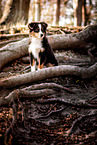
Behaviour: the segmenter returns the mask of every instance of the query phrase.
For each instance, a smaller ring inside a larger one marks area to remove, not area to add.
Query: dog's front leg
[[[39,53],[39,59],[38,70],[43,68],[45,60],[45,49],[43,48],[42,47]]]
[[[41,57],[39,57],[39,61],[38,70],[42,69],[44,64],[44,63],[41,62]]]
[[[29,52],[30,59],[31,71],[31,72],[35,71],[36,63],[33,56],[32,51],[30,54]]]
[[[31,66],[31,72],[35,71],[36,69],[36,62],[33,58],[33,62]]]

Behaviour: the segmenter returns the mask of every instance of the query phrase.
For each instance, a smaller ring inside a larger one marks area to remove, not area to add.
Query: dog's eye
[[[39,32],[39,28],[37,28],[33,31],[38,32]]]
[[[30,32],[34,31],[32,30],[34,29],[30,29]]]
[[[45,30],[46,29],[42,28],[42,32],[45,32]]]

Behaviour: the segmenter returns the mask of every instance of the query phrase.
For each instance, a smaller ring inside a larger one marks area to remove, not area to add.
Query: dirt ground
[[[39,97],[35,98],[26,96],[25,98],[18,98],[14,101],[8,106],[4,106],[0,108],[0,145],[65,145],[96,145],[97,143],[97,75],[90,79],[81,79],[77,77],[71,76],[62,76],[44,80],[36,83],[20,86],[16,88],[6,89],[0,89],[0,97],[6,97],[14,90],[23,88],[28,87],[35,84],[50,83],[54,83],[63,86],[66,90],[61,89],[57,88],[58,89],[54,88],[55,93],[51,95],[45,94]],[[91,59],[87,54],[83,55],[84,54],[75,53],[72,51],[57,51],[57,49],[54,53],[60,65],[74,65],[87,68],[95,63],[95,60]],[[0,74],[0,79],[14,75],[22,74],[26,73],[30,71],[29,62],[29,56],[24,56],[26,57],[21,58],[10,63],[5,66]],[[0,44],[1,47],[8,43],[16,41],[16,39],[21,40],[20,35],[16,34],[13,38],[9,38],[5,36],[4,40]],[[47,35],[57,34],[61,34],[60,28],[54,28],[54,30],[49,30]],[[66,28],[67,34],[72,32],[71,30]],[[78,32],[78,28],[77,30],[72,29],[73,32]],[[28,37],[28,34],[23,35],[22,37]]]
[[[27,99],[29,98],[22,99],[18,99],[18,115],[17,120],[14,125],[11,125],[13,118],[13,110],[11,105],[7,107],[0,107],[0,135],[1,145],[5,144],[4,143],[4,139],[6,130],[11,126],[11,131],[8,135],[8,139],[7,144],[18,145],[64,145],[62,144],[68,145],[79,144],[96,145],[97,142],[97,75],[92,78],[87,80],[83,80],[79,78],[66,76],[55,78],[47,79],[43,81],[36,83],[38,84],[45,83],[55,83],[64,86],[76,92],[74,93],[67,92],[63,90],[56,90],[55,89],[56,93],[48,96],[46,94],[40,98],[35,99]],[[59,51],[61,52],[55,51],[55,55],[59,63],[59,65],[64,64],[76,65],[82,67],[89,67],[94,63],[89,56],[76,53],[69,51],[63,52],[65,51]],[[15,74],[26,73],[30,69],[25,69],[29,64],[29,58],[30,57],[26,56],[7,65],[1,72],[0,77],[5,77]],[[83,107],[78,107],[71,104],[79,104],[87,102],[94,97],[90,104],[94,104],[96,106],[95,108]],[[0,96],[6,96],[13,90],[9,89],[0,90]],[[82,119],[79,119],[73,129],[72,135],[70,137],[68,134],[72,126],[77,119],[82,117]],[[41,102],[48,99],[56,99],[46,102],[43,103]],[[26,87],[25,85],[21,87]],[[69,103],[64,103],[64,101]]]

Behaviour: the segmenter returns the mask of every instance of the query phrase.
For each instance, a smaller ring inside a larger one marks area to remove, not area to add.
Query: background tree
[[[88,24],[91,22],[91,18],[93,19],[97,19],[96,16],[96,6],[97,8],[96,0],[63,0],[65,1],[57,0],[52,1],[46,0],[32,0],[34,1],[28,0],[24,0],[26,1],[20,0],[8,0],[4,2],[5,7],[3,11],[3,16],[2,13],[2,6],[1,4],[0,12],[1,10],[0,15],[1,15],[0,24],[15,23],[19,22],[23,20],[25,21],[25,25],[30,17],[31,22],[32,21],[44,21],[50,24],[57,25],[61,24],[64,25],[68,25],[68,24],[73,26],[73,22],[74,24],[74,26],[79,26],[83,25],[83,26]],[[28,13],[31,14],[28,19]],[[4,0],[0,0],[0,3],[2,4],[1,1],[3,1]],[[29,10],[29,6],[30,4],[30,8]],[[93,21],[92,25],[94,23]],[[65,8],[64,6],[65,4]],[[91,10],[92,8],[92,12]],[[91,16],[92,14],[92,18]]]
[[[61,1],[59,0],[57,0],[57,4],[56,15],[56,24],[59,24],[60,10],[60,5]]]
[[[35,21],[40,21],[41,14],[41,10],[40,1],[39,0],[35,0]]]
[[[84,20],[84,9],[83,7],[82,9],[83,3],[84,0],[73,0],[74,14],[74,25],[77,26],[81,26],[82,22],[82,20]],[[83,15],[82,16],[82,14],[83,14]],[[82,18],[83,18],[83,19],[82,19]]]
[[[86,4],[86,0],[73,0],[74,15],[74,25],[77,26],[85,26],[90,23],[90,18],[92,5],[92,1],[90,0],[89,1],[89,5],[87,8]]]
[[[2,16],[2,12],[1,5],[2,0],[0,0],[0,18]]]
[[[6,4],[4,9],[3,14],[0,21],[0,24],[15,23],[22,21],[24,21],[25,25],[28,21],[28,16],[29,8],[30,0],[24,0],[26,1],[22,0],[10,0],[6,1]]]

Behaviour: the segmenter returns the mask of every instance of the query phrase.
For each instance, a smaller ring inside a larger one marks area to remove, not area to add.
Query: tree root
[[[12,129],[16,123],[17,121],[17,110],[16,105],[14,101],[14,97],[12,100],[13,106],[12,104],[13,112],[13,118],[12,122],[10,126],[6,131],[4,135],[4,144],[7,145],[8,145],[8,139],[10,135]]]
[[[15,42],[22,40],[22,38],[17,38],[19,39],[9,40],[1,42],[0,43],[0,47],[4,46],[10,43]],[[0,50],[0,52],[1,52],[1,51]],[[2,50],[2,52],[3,52],[3,51]]]
[[[72,125],[72,126],[69,130],[68,132],[70,137],[73,133],[74,135],[74,133],[76,129],[79,125],[81,121],[89,117],[97,117],[97,113],[94,114],[84,115],[83,115],[75,120]]]
[[[40,83],[42,84],[38,84],[34,85],[24,88],[25,91],[26,89],[29,90],[34,90],[46,88],[51,89],[59,90],[63,90],[69,93],[75,93],[76,91],[74,89],[74,91],[68,88],[58,84],[54,83]]]
[[[97,107],[97,105],[93,105],[89,104],[86,102],[79,102],[81,101],[76,102],[72,102],[66,101],[63,99],[58,99],[60,98],[56,99],[58,98],[54,98],[52,99],[48,99],[38,100],[35,102],[42,104],[57,103],[55,102],[59,103],[69,106],[71,106],[81,108],[92,108],[96,109]]]
[[[0,106],[5,106],[11,104],[13,97],[14,99],[21,98],[25,98],[23,97],[32,98],[30,97],[34,98],[39,97],[45,95],[50,95],[55,93],[57,92],[52,89],[46,89],[38,90],[30,91],[23,89],[25,90],[21,89],[17,89],[17,90],[12,91],[8,96],[4,98],[5,97],[0,98]]]
[[[53,105],[47,104],[50,106],[46,107],[45,108],[45,104],[43,107],[44,108],[42,108],[38,106],[37,105],[37,110],[38,108],[39,112],[46,114],[48,114],[52,109],[53,108],[58,104],[56,103]]]
[[[34,98],[35,96],[35,98],[45,95],[49,95],[54,94],[59,90],[63,90],[69,93],[74,93],[76,92],[68,88],[62,86],[55,83],[40,83],[42,84],[38,84],[23,88],[24,89],[18,89],[11,92],[8,96],[4,98],[0,98],[0,106],[6,105],[11,103],[13,97],[15,100],[16,98],[25,97],[27,96],[28,98],[30,97]]]
[[[0,49],[0,73],[1,71],[1,70],[4,66],[5,65],[10,62],[19,58],[28,54],[28,50],[27,47],[28,49],[28,44],[29,38],[24,38],[23,40],[12,43],[10,43]],[[27,50],[23,51],[25,47],[25,49]]]
[[[87,102],[91,104],[92,100],[94,102],[96,98],[97,100],[97,95],[93,97],[89,100]]]
[[[49,42],[52,48],[53,49],[58,50],[62,50],[62,49],[66,50],[70,50],[70,48],[73,50],[83,52],[88,52],[88,48],[89,49],[89,53],[91,57],[92,46],[96,44],[93,43],[96,42],[97,36],[97,25],[93,25],[95,26],[90,26],[86,28],[86,29],[81,32],[73,34],[61,34],[57,35],[47,36]],[[6,53],[4,52],[0,53],[0,64],[1,62],[0,68],[0,72],[1,70],[4,66],[6,64],[9,62],[10,62],[26,55],[28,55],[28,48],[29,38],[26,38],[22,40],[17,42],[11,43],[11,45],[9,44],[4,47],[4,49],[9,49],[11,46],[11,49],[15,49],[18,54],[18,55],[14,53],[9,53],[11,52]],[[95,45],[95,51],[97,47]],[[22,50],[21,52],[21,48],[23,48]],[[23,34],[22,34],[20,35],[25,35]],[[27,33],[26,35],[28,35]]]
[[[46,79],[49,78],[57,77],[62,76],[74,76],[79,77],[83,79],[88,79],[96,75],[97,73],[97,63],[96,63],[88,68],[81,67],[68,65],[62,65],[54,67],[45,68],[34,72],[33,73],[31,72],[24,74],[14,76],[7,78],[1,79],[0,84],[0,88],[11,88],[25,84],[41,81]]]
[[[6,40],[13,38],[19,38],[28,37],[30,35],[23,33],[17,33],[15,34],[6,34],[0,35],[0,39],[3,40],[4,39],[8,39]]]
[[[46,115],[45,116],[41,116],[38,118],[36,119],[44,119],[49,117],[50,115],[61,112],[64,110],[64,107],[60,108],[62,109],[54,110],[50,112]]]

